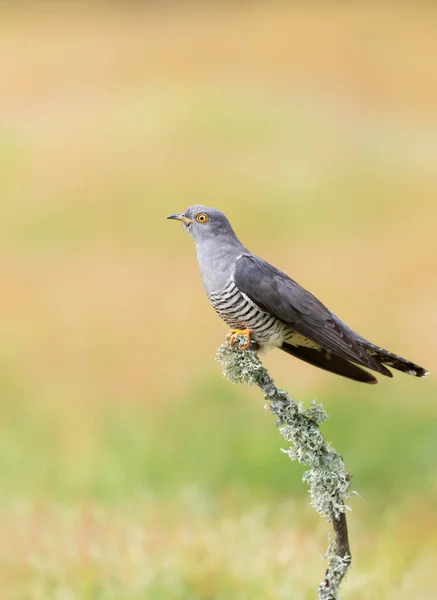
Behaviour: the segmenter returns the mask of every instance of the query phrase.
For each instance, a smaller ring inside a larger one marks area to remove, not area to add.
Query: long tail
[[[322,349],[318,349],[292,345],[285,342],[281,345],[281,349],[291,355],[320,368],[356,381],[373,384],[377,383],[377,379],[372,374],[349,361],[329,353],[327,353]],[[389,370],[382,366],[381,369],[384,374],[390,377],[393,376]]]
[[[323,349],[310,348],[302,346],[297,346],[284,342],[281,347],[283,351],[313,365],[325,370],[359,382],[372,383],[377,383],[376,377],[364,369],[349,361],[333,354],[324,352]],[[376,359],[379,363],[378,368],[372,367],[371,368],[388,377],[393,377],[392,372],[387,367],[393,368],[413,376],[423,378],[429,374],[427,370],[412,362],[362,339],[359,344],[368,354]]]
[[[429,373],[426,369],[416,364],[393,353],[366,341],[359,344],[365,350],[368,355],[376,357],[382,364],[413,376],[421,378],[426,377]]]

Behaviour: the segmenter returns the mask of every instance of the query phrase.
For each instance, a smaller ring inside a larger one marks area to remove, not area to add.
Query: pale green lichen
[[[303,481],[309,485],[310,505],[320,514],[330,521],[334,521],[334,531],[339,524],[345,513],[349,508],[345,503],[351,497],[350,482],[350,475],[346,472],[342,458],[330,444],[325,442],[319,427],[329,417],[321,405],[314,400],[306,410],[285,391],[277,388],[267,370],[262,364],[254,350],[250,349],[243,351],[239,348],[247,343],[247,335],[237,336],[235,345],[231,346],[228,339],[219,349],[217,356],[221,364],[224,377],[235,383],[245,383],[258,386],[263,392],[267,407],[277,418],[277,425],[281,434],[291,446],[283,451],[291,460],[299,462],[308,467],[303,476]],[[336,542],[330,541],[327,556],[329,565],[323,581],[319,587],[319,600],[337,600],[340,584],[350,566],[351,558],[349,552],[338,550]]]

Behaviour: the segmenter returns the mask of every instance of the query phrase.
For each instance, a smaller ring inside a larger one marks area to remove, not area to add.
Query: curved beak
[[[176,220],[180,221],[186,224],[189,224],[194,222],[183,214],[177,213],[175,213],[168,216],[167,215],[167,219]]]

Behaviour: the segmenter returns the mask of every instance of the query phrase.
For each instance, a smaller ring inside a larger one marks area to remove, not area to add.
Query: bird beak
[[[176,213],[168,216],[167,215],[167,219],[169,219],[181,221],[186,224],[190,224],[194,222],[183,214]]]

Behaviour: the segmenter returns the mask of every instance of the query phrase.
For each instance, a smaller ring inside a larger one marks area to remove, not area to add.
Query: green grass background
[[[207,304],[199,279],[192,240],[164,216],[198,202],[224,209],[247,246],[289,273],[361,333],[435,371],[436,354],[437,80],[434,66],[437,48],[434,12],[427,4],[394,9],[339,5],[188,8],[45,5],[3,9],[0,24],[0,67],[5,76],[0,97],[0,332],[0,597],[13,600],[127,599],[204,600],[310,599],[323,573],[328,526],[311,513],[300,470],[279,451],[283,443],[258,391],[225,383],[213,358],[227,331]],[[322,431],[342,454],[361,497],[351,500],[350,524],[354,566],[344,586],[345,599],[432,599],[437,583],[437,432],[436,383],[399,376],[372,386],[358,386],[272,351],[264,360],[275,380],[306,405],[316,396],[332,415]]]

